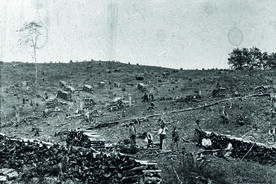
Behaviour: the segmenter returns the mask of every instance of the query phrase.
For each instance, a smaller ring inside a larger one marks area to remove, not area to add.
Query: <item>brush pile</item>
[[[220,150],[226,149],[230,142],[233,148],[230,156],[234,158],[238,158],[247,160],[252,161],[258,162],[261,164],[268,164],[275,165],[276,163],[276,147],[273,147],[258,143],[244,140],[240,138],[236,138],[231,136],[221,135],[217,134],[213,132],[208,132],[196,129],[195,134],[197,138],[198,144],[198,146],[204,146],[202,143],[208,139],[209,143],[207,147],[204,148],[211,149],[222,149]]]

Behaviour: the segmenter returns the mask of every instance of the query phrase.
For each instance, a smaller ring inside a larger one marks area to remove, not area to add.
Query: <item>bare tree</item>
[[[21,37],[19,40],[20,45],[26,45],[31,47],[33,51],[33,57],[35,62],[36,74],[35,79],[36,91],[37,89],[37,50],[43,47],[45,43],[45,40],[43,44],[42,44],[40,40],[43,40],[42,36],[46,37],[48,35],[44,35],[45,33],[43,35],[43,31],[46,30],[42,23],[41,23],[33,21],[31,22],[25,23],[23,27],[17,31],[21,33]]]

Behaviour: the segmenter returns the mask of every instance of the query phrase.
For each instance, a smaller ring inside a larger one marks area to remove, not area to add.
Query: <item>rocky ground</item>
[[[145,149],[145,144],[142,138],[137,138],[138,152],[134,154],[128,154],[131,158],[156,163],[156,169],[161,170],[162,183],[275,183],[276,179],[275,163],[266,164],[256,159],[252,161],[239,158],[222,158],[212,154],[201,154],[203,148],[197,146],[194,137],[194,131],[197,127],[196,120],[200,120],[199,125],[201,129],[229,135],[275,147],[275,135],[269,131],[276,127],[275,119],[270,98],[270,93],[275,92],[276,71],[243,71],[221,70],[180,70],[155,67],[123,64],[118,62],[110,62],[90,61],[92,62],[38,64],[38,82],[35,86],[35,65],[31,63],[1,63],[1,132],[10,138],[23,139],[21,138],[36,139],[66,147],[71,130],[80,129],[89,132],[90,138],[98,144],[101,140],[108,148],[95,150],[102,151],[106,154],[113,152],[120,153],[129,146],[124,144],[128,138],[128,125],[129,121],[135,121],[138,137],[144,132],[153,133],[154,143],[158,142],[157,132],[160,127],[160,119],[164,119],[168,128],[167,150],[159,151],[157,144],[154,148]],[[33,176],[28,180],[39,178],[39,182],[53,183],[52,177],[58,182],[76,182],[75,177],[67,179],[48,173],[46,168],[45,175]],[[180,136],[179,147],[179,152],[171,152],[171,133],[174,125],[179,131]],[[29,173],[35,168],[24,164],[17,171],[19,175],[12,181],[22,182],[24,174]],[[144,93],[152,93],[155,99],[143,103]],[[228,121],[223,121],[222,117],[223,105]],[[81,142],[75,141],[78,147],[86,147]],[[117,175],[113,182],[121,182]],[[15,168],[6,163],[5,167]],[[7,160],[17,159],[8,156]]]

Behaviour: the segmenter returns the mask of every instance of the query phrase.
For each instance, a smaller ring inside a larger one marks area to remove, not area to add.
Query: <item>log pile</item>
[[[95,152],[91,149],[79,148],[71,147],[73,146],[66,147],[56,144],[50,146],[46,143],[37,141],[15,139],[11,139],[4,135],[0,135],[0,168],[11,168],[20,174],[20,181],[24,183],[34,177],[42,177],[49,176],[58,177],[62,180],[71,179],[73,178],[75,182],[92,183],[141,183],[141,181],[145,183],[157,183],[161,181],[160,170],[157,169],[156,164],[147,163],[133,159],[128,156],[116,153],[107,154],[103,153]]]
[[[91,147],[97,150],[106,148],[105,147],[105,143],[104,141],[94,140],[92,135],[86,134],[82,131],[71,131],[67,134],[67,138],[66,141],[67,145],[77,146],[78,147],[91,148]]]
[[[143,170],[142,169],[143,174],[141,178],[140,182],[143,183],[147,184],[154,183],[158,184],[162,182],[161,175],[161,170],[158,170],[157,165],[156,163],[150,163],[146,161],[137,161],[141,163]]]
[[[234,137],[232,136],[219,134],[212,132],[205,131],[196,129],[195,134],[197,141],[198,146],[204,147],[209,150],[215,149],[226,150],[230,143],[231,143],[232,150],[230,156],[234,158],[244,159],[245,160],[258,162],[261,164],[268,164],[275,165],[276,163],[276,146],[271,146],[260,143],[245,140],[241,138]]]

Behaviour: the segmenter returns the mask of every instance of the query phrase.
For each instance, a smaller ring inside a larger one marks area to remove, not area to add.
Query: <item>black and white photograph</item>
[[[0,0],[0,183],[7,184],[200,184],[276,184],[276,0],[88,0]]]

